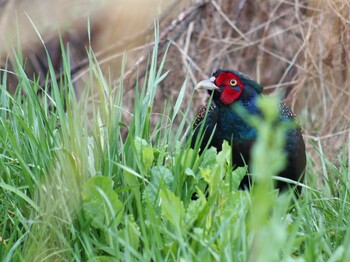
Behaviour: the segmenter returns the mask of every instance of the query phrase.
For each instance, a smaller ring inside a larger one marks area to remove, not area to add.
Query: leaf
[[[83,205],[83,207],[84,213],[88,220],[91,220],[91,225],[96,228],[103,228],[103,226],[105,223],[105,215],[103,211],[103,203],[102,201],[98,201],[92,200],[93,201],[85,202]]]
[[[187,83],[187,79],[186,77],[185,81],[184,81],[179,93],[178,96],[177,100],[174,107],[173,117],[172,121],[174,121],[175,117],[176,117],[182,103],[183,98],[186,90]]]
[[[181,163],[183,167],[186,167],[191,166],[191,163],[194,155],[196,155],[196,156],[198,160],[198,154],[194,150],[190,148],[191,149],[188,149],[187,153],[182,155],[181,159]]]
[[[102,229],[112,223],[114,226],[118,226],[120,223],[124,212],[124,208],[123,204],[119,199],[117,193],[113,191],[113,182],[111,178],[107,177],[100,176],[96,176],[91,178],[83,185],[82,196],[84,202],[83,205],[83,209],[86,216],[91,222],[92,226]]]
[[[142,161],[144,165],[146,168],[150,168],[152,166],[154,158],[153,150],[152,146],[147,146],[146,148],[142,150]]]
[[[143,165],[147,168],[150,168],[153,164],[154,158],[154,154],[152,146],[145,140],[143,138],[137,137],[136,136],[134,143],[135,143],[135,147],[138,155],[141,156],[142,161]]]
[[[157,195],[159,192],[160,187],[162,184],[169,188],[171,187],[174,180],[173,174],[170,170],[163,166],[156,166],[151,169],[151,179],[150,184],[146,187],[144,191],[143,198],[145,201],[147,195],[152,203],[156,202]]]
[[[142,155],[142,151],[147,147],[149,146],[148,142],[142,138],[138,137],[135,137],[135,138],[134,142],[137,153],[141,156]]]
[[[203,167],[210,167],[212,168],[216,163],[217,151],[215,147],[211,147],[205,151],[203,158],[203,160],[200,166]]]
[[[83,188],[82,193],[81,192],[84,201],[90,201],[94,199],[98,199],[102,197],[101,196],[97,189],[98,188],[99,188],[104,191],[112,191],[113,189],[113,182],[110,178],[102,176],[95,176],[91,178],[84,184]]]
[[[125,173],[125,177],[129,186],[134,186],[139,184],[137,177],[143,180],[144,182],[149,183],[149,181],[145,178],[143,177],[131,168],[127,166],[126,166],[114,161],[110,161],[114,164],[123,170],[124,170]]]
[[[191,201],[186,210],[186,212],[184,220],[184,224],[187,228],[191,228],[193,224],[197,219],[200,213],[203,209],[206,203],[207,202],[205,197],[202,192],[202,194],[198,194],[199,198],[195,201]]]
[[[140,238],[141,234],[140,229],[133,216],[131,215],[126,216],[125,227],[121,232],[122,234],[120,235],[124,236],[124,239],[125,243],[126,243],[136,250],[138,249],[140,241]]]
[[[226,180],[226,182],[231,184],[231,188],[236,190],[237,189],[238,189],[241,182],[245,175],[247,175],[247,168],[246,166],[244,167],[239,167],[234,170],[230,176],[227,176],[225,180]],[[227,181],[229,179],[231,179],[231,181]]]
[[[217,154],[216,161],[219,166],[224,167],[225,167],[227,163],[230,163],[231,153],[231,147],[225,139],[222,145],[222,150]]]
[[[184,213],[184,207],[182,202],[174,193],[169,190],[165,188],[163,189],[162,189],[160,193],[161,213],[162,217],[170,222],[176,227],[179,229],[181,228],[181,223]]]
[[[274,121],[278,118],[279,112],[279,102],[277,98],[272,96],[268,97],[269,96],[262,96],[261,98],[260,96],[257,102],[258,107],[263,111],[266,121],[266,122],[270,123],[274,123]]]
[[[211,174],[211,170],[209,167],[205,169],[200,169],[201,174],[204,179],[209,185],[209,187],[212,183]]]
[[[196,178],[195,174],[192,169],[188,168],[186,168],[185,173],[187,176],[191,176],[195,178]]]

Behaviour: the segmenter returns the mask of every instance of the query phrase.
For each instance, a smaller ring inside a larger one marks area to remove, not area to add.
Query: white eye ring
[[[231,86],[236,86],[238,84],[237,80],[233,79],[231,79],[229,83]]]

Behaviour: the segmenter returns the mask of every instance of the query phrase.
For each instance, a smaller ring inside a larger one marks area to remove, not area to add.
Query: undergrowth
[[[36,92],[41,88],[38,81],[30,82],[24,72],[21,57],[17,56],[18,89],[15,94],[8,93],[5,84],[7,79],[2,79],[0,102],[0,193],[0,257],[2,261],[112,261],[278,261],[350,261],[350,232],[348,222],[350,216],[348,155],[350,144],[345,145],[337,165],[328,161],[323,155],[322,144],[315,145],[322,159],[322,173],[316,173],[312,161],[308,163],[305,183],[301,197],[297,199],[291,192],[280,194],[271,189],[271,184],[283,161],[279,156],[283,147],[280,140],[270,136],[279,131],[273,128],[274,104],[262,102],[268,120],[260,125],[259,138],[254,150],[254,169],[259,176],[251,192],[238,190],[239,183],[246,172],[245,168],[233,169],[230,148],[226,142],[221,153],[210,147],[198,156],[198,148],[191,149],[189,145],[191,120],[187,117],[189,110],[183,112],[180,108],[186,89],[185,82],[174,102],[168,102],[155,126],[151,125],[154,99],[158,85],[168,74],[162,70],[166,56],[158,63],[157,36],[145,83],[137,83],[131,122],[126,124],[123,119],[123,81],[120,82],[116,93],[112,93],[111,83],[103,76],[91,49],[89,53],[91,82],[86,87],[85,95],[77,101],[70,75],[69,56],[62,47],[64,63],[63,73],[58,82],[49,59],[50,72],[40,98]],[[99,103],[89,103],[93,84],[99,93]],[[178,128],[172,125],[176,117],[183,118]]]

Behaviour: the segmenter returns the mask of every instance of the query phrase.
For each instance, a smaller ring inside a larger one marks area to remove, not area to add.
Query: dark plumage
[[[257,98],[262,95],[263,87],[247,76],[237,71],[230,70],[218,69],[209,80],[201,81],[196,88],[206,88],[211,95],[214,92],[212,101],[206,118],[204,123],[205,114],[207,110],[204,106],[198,111],[194,125],[195,129],[191,146],[194,147],[201,125],[204,124],[204,130],[203,139],[200,147],[202,151],[212,136],[209,146],[215,146],[219,152],[224,140],[228,141],[232,146],[232,157],[234,166],[244,166],[245,162],[249,167],[250,159],[251,149],[257,135],[256,129],[248,124],[237,112],[237,107],[243,107],[249,114],[261,116],[261,113],[256,104]],[[280,103],[280,110],[277,122],[283,122],[290,121],[295,123],[286,133],[286,138],[285,151],[287,154],[287,163],[285,169],[278,174],[279,176],[291,179],[295,181],[302,181],[304,173],[306,162],[305,146],[300,127],[295,122],[295,115],[284,103]],[[247,176],[242,181],[241,188],[249,187],[250,182]],[[282,189],[288,186],[282,182],[278,182],[277,187]],[[300,191],[300,187],[296,188]]]

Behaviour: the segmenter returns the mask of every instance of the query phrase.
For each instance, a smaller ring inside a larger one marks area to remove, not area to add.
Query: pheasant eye
[[[231,86],[236,86],[238,84],[237,80],[231,79],[229,83]]]

